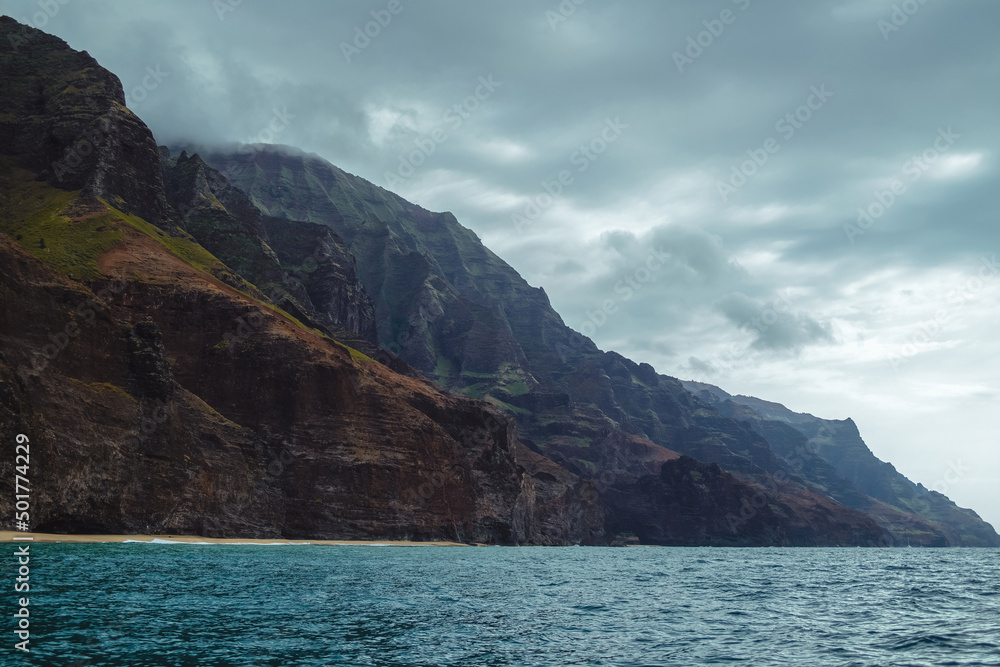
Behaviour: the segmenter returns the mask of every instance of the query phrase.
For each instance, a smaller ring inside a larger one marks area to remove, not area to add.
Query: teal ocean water
[[[915,549],[433,548],[143,544],[107,545],[32,545],[31,657],[13,650],[14,635],[9,631],[0,664],[149,666],[234,665],[491,665],[1000,665],[1000,551],[993,549]]]

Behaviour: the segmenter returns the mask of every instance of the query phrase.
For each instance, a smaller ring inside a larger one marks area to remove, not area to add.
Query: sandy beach
[[[417,547],[438,546],[470,546],[462,543],[441,541],[428,542],[379,540],[293,540],[278,538],[212,538],[188,535],[100,535],[62,534],[4,531],[0,531],[0,541],[13,542],[15,537],[20,538],[16,542],[53,543],[123,543],[127,541],[138,542],[209,544],[285,544],[351,546],[399,546],[404,547],[413,546]],[[34,538],[31,540],[22,539],[28,537]]]

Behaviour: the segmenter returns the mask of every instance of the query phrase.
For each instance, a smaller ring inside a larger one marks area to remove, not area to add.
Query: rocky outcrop
[[[852,420],[825,420],[808,414],[796,413],[779,404],[748,396],[734,396],[715,386],[696,382],[684,382],[685,387],[726,415],[745,423],[767,440],[774,450],[787,460],[794,461],[796,474],[811,488],[824,492],[847,506],[860,510],[878,521],[891,544],[919,546],[1000,546],[1000,538],[992,527],[971,510],[960,508],[944,495],[914,483],[896,470],[891,464],[878,459],[865,443]]]
[[[158,155],[145,126],[121,106],[120,85],[84,54],[73,54],[64,43],[5,19],[0,24],[0,84],[4,138],[0,158],[0,440],[11,443],[18,432],[30,438],[32,461],[32,529],[61,532],[196,533],[213,536],[444,539],[494,543],[591,543],[603,541],[603,513],[584,483],[567,471],[552,479],[543,475],[544,464],[520,445],[515,421],[483,402],[445,393],[424,379],[403,375],[369,358],[276,306],[263,290],[229,267],[181,228],[186,224],[251,277],[272,269],[291,274],[280,254],[261,241],[272,230],[285,257],[298,263],[301,243],[315,240],[328,252],[312,256],[327,272],[298,286],[330,301],[352,295],[329,287],[352,270],[328,229],[262,220],[221,178],[189,158],[171,186],[197,205],[177,216],[167,207]],[[68,117],[125,119],[99,159],[80,162],[73,191],[47,171],[48,184],[38,173],[49,168],[49,145],[70,133]],[[77,76],[100,83],[84,90],[85,112],[67,108],[63,87]],[[0,477],[12,480],[14,460],[0,461]],[[12,496],[0,498],[0,512],[13,517]],[[14,51],[9,34],[29,35]]]
[[[470,374],[504,374],[514,382],[535,383],[524,367],[528,364],[504,311],[491,293],[498,287],[503,292],[512,278],[521,283],[520,277],[489,251],[471,231],[458,224],[453,215],[432,213],[318,158],[287,147],[251,146],[223,153],[208,147],[199,148],[199,154],[238,187],[267,215],[324,224],[343,239],[348,250],[357,260],[359,277],[374,301],[380,345],[451,390],[473,385]],[[529,289],[527,294],[510,294],[530,299],[516,311],[534,304],[540,291]]]
[[[103,69],[88,53],[73,51],[63,40],[18,23],[8,16],[0,16],[0,60],[4,64],[0,78],[0,144],[3,154],[16,157],[26,166],[54,185],[69,190],[84,189],[87,193],[113,201],[121,209],[131,213],[141,213],[151,223],[161,225],[168,221],[168,213],[157,161],[158,147],[146,125],[125,106],[125,97],[119,77]]]
[[[664,544],[881,544],[886,524],[927,523],[864,492],[871,480],[844,481],[846,460],[817,454],[801,465],[796,431],[758,424],[644,365],[607,351],[565,326],[541,289],[533,288],[449,213],[432,213],[299,150],[259,146],[237,151],[158,152],[146,127],[125,108],[117,79],[59,41],[5,19],[0,22],[0,146],[0,242],[0,437],[28,433],[47,468],[35,488],[34,527],[65,530],[197,532],[214,535],[451,539],[500,543],[595,543],[640,541]],[[80,154],[77,132],[90,136],[90,153]],[[76,151],[71,172],[63,170],[67,148]]]
[[[658,476],[646,476],[626,484],[615,484],[606,494],[609,511],[609,531],[625,530],[635,533],[641,542],[683,546],[709,545],[720,546],[886,546],[882,531],[874,521],[860,514],[845,515],[832,500],[815,494],[797,492],[793,489],[773,490],[735,478],[716,464],[706,464],[686,456],[664,464]]]
[[[638,364],[614,352],[601,352],[589,339],[566,327],[542,290],[530,286],[449,213],[432,213],[314,156],[286,147],[254,146],[231,150],[200,148],[200,154],[268,214],[308,220],[330,226],[358,259],[359,276],[375,302],[380,343],[447,389],[487,400],[516,417],[524,445],[592,484],[616,522],[606,533],[640,533],[638,512],[623,512],[610,493],[636,492],[636,506],[658,507],[660,486],[642,486],[661,472],[661,465],[683,454],[720,466],[730,474],[717,478],[715,490],[731,486],[721,497],[741,498],[741,483],[754,483],[768,488],[788,486],[790,497],[809,498],[815,492],[761,434],[689,393],[678,380],[658,374],[647,364]],[[773,513],[774,533],[755,531],[751,523],[738,524],[748,535],[726,538],[733,542],[758,543],[771,534],[798,543],[826,543],[821,535],[834,534],[850,545],[849,531],[830,530],[832,524],[859,529],[858,543],[872,544],[871,522],[857,510],[828,497],[822,501],[823,513]],[[678,536],[660,531],[643,531],[647,539],[677,543]]]
[[[305,330],[286,318],[177,260],[148,237],[126,232],[126,241],[100,259],[107,274],[131,276],[124,281],[98,280],[86,286],[58,276],[8,240],[0,240],[0,350],[0,423],[3,439],[27,433],[40,471],[33,483],[33,529],[60,532],[154,532],[256,537],[445,539],[495,543],[554,542],[543,530],[553,522],[564,526],[559,539],[569,542],[601,539],[601,515],[594,499],[576,498],[569,508],[538,502],[530,473],[520,463],[514,422],[477,401],[444,394],[425,382],[401,377],[377,363],[353,358],[349,350]],[[256,323],[247,336],[226,337],[241,319]],[[101,291],[111,296],[98,313],[79,306],[97,301]],[[4,479],[13,474],[11,461],[0,463]],[[574,491],[571,478],[555,501]],[[69,322],[76,335],[62,339]]]
[[[269,243],[291,280],[302,286],[305,301],[314,319],[332,330],[344,330],[374,346],[378,345],[374,306],[357,273],[356,260],[343,243],[327,226],[264,216],[262,220]]]
[[[335,235],[325,226],[262,216],[260,212],[241,191],[232,186],[219,172],[205,164],[197,154],[189,156],[184,152],[172,159],[167,148],[161,148],[160,155],[168,202],[177,211],[181,226],[204,247],[234,270],[237,274],[263,291],[272,302],[301,320],[339,339],[360,340],[371,346],[377,345],[373,303],[357,277],[354,258]]]

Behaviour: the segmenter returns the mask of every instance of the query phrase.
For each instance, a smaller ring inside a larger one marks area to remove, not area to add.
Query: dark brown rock
[[[441,393],[425,382],[403,377],[374,362],[354,359],[345,348],[313,334],[211,277],[184,264],[147,236],[126,232],[127,241],[102,257],[101,268],[109,275],[133,276],[123,282],[100,280],[87,287],[54,274],[8,240],[0,239],[0,351],[0,439],[27,433],[39,468],[33,491],[33,529],[57,531],[200,533],[218,536],[447,539],[499,543],[549,542],[541,531],[567,510],[537,502],[529,473],[518,461],[519,446],[513,421],[478,402]],[[577,500],[575,523],[562,532],[569,541],[593,540],[601,535],[601,515],[594,501]],[[54,332],[79,319],[79,333],[42,366],[32,363]],[[114,290],[115,298],[88,323],[78,317],[76,309],[104,288]],[[225,335],[236,320],[251,314],[257,327],[248,335],[227,342]],[[9,461],[0,463],[0,474],[11,473]],[[560,501],[572,488],[549,494]],[[9,499],[0,501],[0,511],[11,508]]]
[[[606,491],[609,532],[633,531],[642,543],[687,546],[885,546],[885,541],[878,524],[860,513],[846,514],[830,499],[789,488],[770,490],[761,485],[737,479],[715,464],[706,464],[685,456],[664,463],[658,476],[644,476],[630,483],[618,483]]]
[[[151,224],[167,224],[168,214],[158,166],[158,149],[150,131],[125,105],[125,97],[118,77],[104,69],[86,52],[73,51],[60,39],[19,23],[6,16],[0,16],[0,60],[4,64],[0,82],[0,146],[3,154],[19,158],[25,165],[53,184],[68,190],[83,189],[89,194],[109,199],[128,212],[142,214]]]

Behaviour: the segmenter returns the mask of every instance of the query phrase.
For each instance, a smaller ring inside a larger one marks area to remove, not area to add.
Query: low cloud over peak
[[[449,210],[535,285],[542,285],[569,326],[592,325],[594,341],[671,374],[702,376],[733,393],[756,394],[826,417],[854,417],[881,458],[903,461],[903,473],[932,485],[949,460],[940,443],[953,441],[978,471],[948,492],[964,504],[1000,508],[1000,499],[985,495],[1000,482],[993,433],[965,394],[936,390],[937,422],[925,419],[926,387],[1000,385],[993,274],[979,276],[982,258],[1000,251],[996,197],[1000,48],[994,34],[1000,6],[988,0],[919,3],[901,18],[895,0],[793,3],[631,3],[591,0],[552,22],[560,4],[514,0],[500,4],[409,2],[383,26],[367,26],[385,3],[230,3],[112,0],[98,4],[67,2],[40,27],[88,52],[120,77],[132,110],[148,123],[161,143],[261,143],[297,145],[432,210]],[[31,23],[40,6],[33,0],[7,0],[3,11]],[[746,326],[783,296],[792,304],[764,328]],[[956,283],[968,299],[948,298]]]

